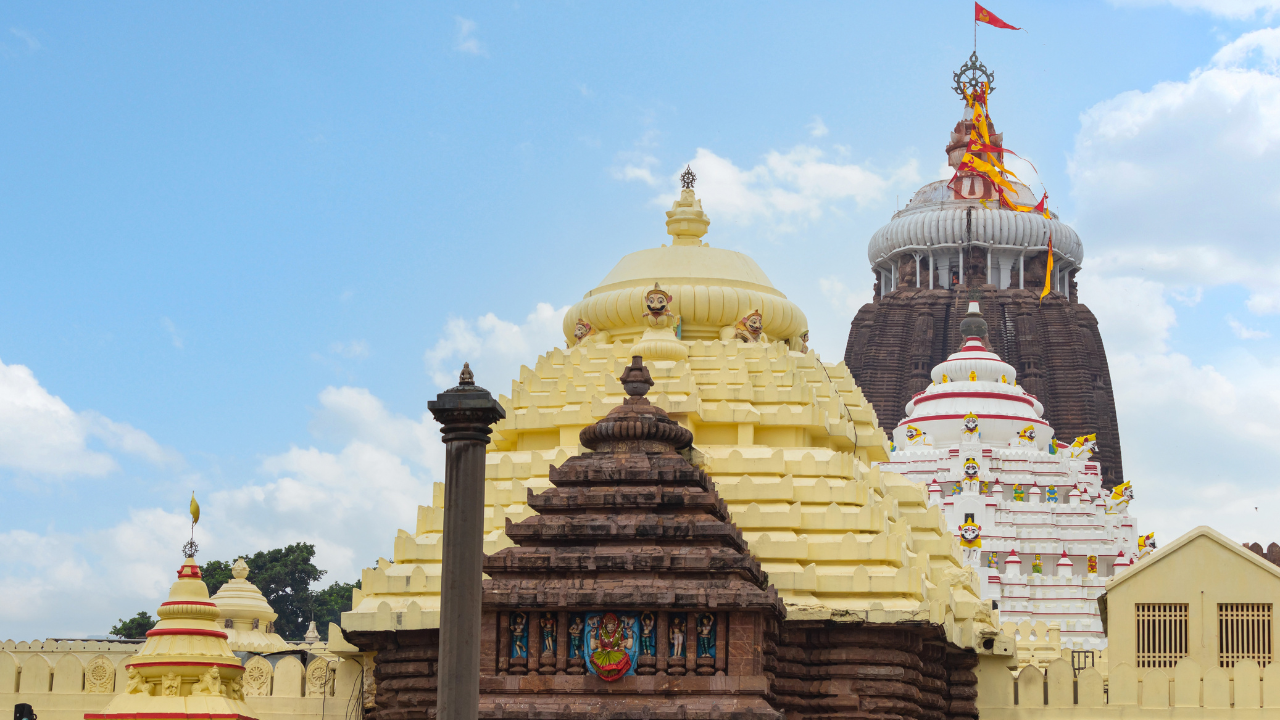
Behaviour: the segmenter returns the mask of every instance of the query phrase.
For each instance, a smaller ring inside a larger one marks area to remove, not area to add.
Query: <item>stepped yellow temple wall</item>
[[[505,524],[529,517],[528,496],[549,487],[548,470],[583,451],[577,435],[626,397],[616,378],[633,354],[643,354],[655,384],[648,398],[694,434],[694,460],[709,473],[793,619],[841,619],[877,622],[924,621],[946,626],[949,640],[969,648],[998,635],[988,603],[978,600],[976,574],[961,564],[959,548],[937,508],[928,508],[925,488],[873,467],[888,458],[888,443],[871,407],[842,363],[824,364],[807,345],[807,320],[748,256],[702,243],[709,221],[691,189],[686,189],[667,214],[671,244],[628,254],[608,276],[565,314],[566,349],[553,349],[522,370],[510,397],[499,397],[507,416],[495,426],[486,464],[485,553],[509,546]],[[399,531],[391,558],[366,571],[342,624],[346,630],[399,630],[438,627],[443,510],[442,487],[437,484],[432,506],[420,506],[415,532]]]

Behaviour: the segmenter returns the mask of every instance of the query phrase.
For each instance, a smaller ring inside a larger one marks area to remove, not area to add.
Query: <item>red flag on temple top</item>
[[[975,21],[988,24],[998,28],[1020,30],[1021,28],[1015,27],[1005,22],[976,2],[975,3]]]

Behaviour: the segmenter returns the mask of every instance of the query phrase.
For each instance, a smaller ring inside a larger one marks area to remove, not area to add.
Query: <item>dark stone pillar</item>
[[[486,390],[475,386],[469,365],[464,363],[458,386],[444,392],[428,403],[428,409],[442,426],[443,441],[446,445],[445,498],[442,559],[440,632],[440,652],[437,715],[442,720],[475,720],[478,716],[479,696],[482,569],[483,563],[484,455],[493,423],[505,417],[505,412]]]

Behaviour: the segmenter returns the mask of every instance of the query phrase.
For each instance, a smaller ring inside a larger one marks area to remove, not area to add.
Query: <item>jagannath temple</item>
[[[966,107],[946,149],[955,177],[926,186],[870,240],[876,297],[855,318],[844,362],[825,363],[809,345],[807,317],[748,255],[718,247],[689,167],[665,221],[667,237],[627,255],[563,317],[564,347],[547,348],[496,401],[464,365],[458,384],[427,406],[442,424],[447,479],[418,510],[416,527],[387,538],[392,555],[364,571],[350,609],[322,643],[313,626],[299,642],[276,634],[274,612],[242,562],[211,598],[189,542],[158,624],[144,640],[7,642],[0,646],[0,702],[13,702],[17,720],[148,720],[401,720],[462,719],[891,720],[1264,717],[1280,712],[1280,675],[1272,610],[1280,591],[1280,546],[1246,548],[1207,527],[1197,528],[1157,550],[1129,513],[1133,487],[1123,480],[1110,382],[1096,320],[1076,299],[1074,277],[1084,257],[1078,236],[1002,164],[1007,151],[988,114],[993,77],[974,54],[954,79]]]
[[[1133,492],[1128,482],[1111,490],[1104,489],[1099,463],[1090,458],[1095,440],[1092,435],[1077,437],[1070,443],[1059,441],[1043,416],[1043,404],[1019,385],[1016,370],[985,346],[989,329],[977,301],[972,301],[959,328],[965,345],[931,370],[931,383],[905,406],[906,417],[895,427],[890,461],[880,464],[882,471],[894,472],[928,486],[930,506],[941,506],[949,528],[960,540],[966,564],[978,570],[983,598],[996,599],[1003,622],[1055,625],[1065,646],[1082,650],[1101,650],[1107,643],[1097,603],[1107,579],[1155,549],[1153,534],[1139,537],[1128,508]]]
[[[807,717],[858,708],[869,717],[925,713],[933,717],[973,717],[972,672],[978,653],[1012,653],[1012,641],[1001,636],[974,569],[966,567],[939,508],[929,506],[926,488],[875,466],[888,459],[888,438],[842,363],[824,364],[808,346],[806,318],[749,256],[709,244],[709,219],[694,191],[694,174],[686,170],[683,191],[667,213],[668,243],[629,254],[564,317],[566,347],[549,350],[521,372],[495,426],[485,474],[486,636],[493,662],[482,658],[482,707],[496,716],[532,716],[572,699],[584,714],[613,717],[647,706],[658,716],[695,700],[657,691],[677,685],[720,698],[709,703]],[[436,685],[419,661],[438,651],[443,506],[449,499],[438,495],[433,505],[420,507],[418,528],[396,537],[394,558],[368,570],[342,627],[354,645],[377,651],[378,714],[396,719],[426,713]],[[626,408],[635,357],[643,357],[645,428],[665,428],[663,437],[637,437],[654,457],[628,455],[597,439],[617,425],[616,412]],[[686,569],[702,588],[694,593],[644,591],[664,587],[662,562],[675,564],[678,548],[711,556]],[[571,570],[554,564],[571,547],[576,558],[615,557],[620,545],[629,564],[576,561]],[[739,705],[729,695],[758,694],[765,704]],[[567,580],[572,588],[609,588],[587,594],[557,590]],[[717,598],[710,588],[723,583],[734,589]],[[607,690],[589,683],[588,676],[611,680]],[[556,569],[541,580],[528,567]],[[659,654],[637,654],[643,642]]]
[[[1045,420],[1066,436],[1096,435],[1096,456],[1103,470],[1104,488],[1124,483],[1116,411],[1107,358],[1096,318],[1078,298],[1075,280],[1084,260],[1083,244],[1074,229],[1059,220],[1031,188],[1004,170],[1009,152],[988,111],[995,76],[980,63],[975,53],[955,76],[954,90],[965,100],[960,119],[952,129],[945,150],[954,177],[923,185],[891,220],[872,235],[866,252],[875,278],[873,297],[852,320],[844,361],[859,386],[876,409],[881,427],[892,433],[911,398],[930,384],[929,372],[961,344],[960,325],[970,300],[980,300],[989,326],[988,346],[1018,370],[1022,385],[1043,404]]]

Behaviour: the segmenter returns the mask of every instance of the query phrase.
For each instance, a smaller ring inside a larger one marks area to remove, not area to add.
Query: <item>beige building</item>
[[[1110,660],[1113,664],[1130,663],[1141,675],[1147,668],[1173,668],[1182,657],[1193,658],[1202,669],[1221,668],[1231,675],[1237,662],[1251,659],[1264,668],[1274,660],[1276,636],[1273,608],[1280,600],[1280,569],[1213,529],[1201,525],[1109,582],[1104,596]]]

